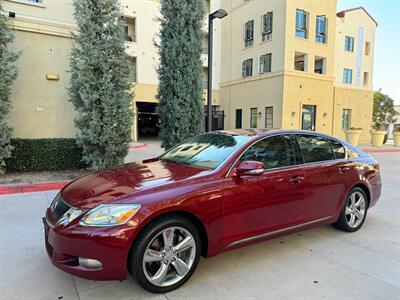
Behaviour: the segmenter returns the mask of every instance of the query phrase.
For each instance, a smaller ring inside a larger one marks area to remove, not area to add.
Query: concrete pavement
[[[57,191],[0,196],[0,299],[165,299],[169,300],[178,299],[400,299],[400,153],[373,154],[380,161],[383,179],[383,191],[382,196],[376,207],[370,210],[363,228],[358,232],[349,234],[336,230],[330,226],[326,226],[224,253],[216,257],[201,260],[198,268],[191,279],[180,289],[164,295],[153,295],[143,290],[131,279],[124,282],[102,282],[90,281],[71,276],[57,269],[50,264],[43,243],[43,233],[41,218],[45,210]],[[152,157],[161,153],[158,145],[150,145],[146,148],[130,151],[129,161]]]

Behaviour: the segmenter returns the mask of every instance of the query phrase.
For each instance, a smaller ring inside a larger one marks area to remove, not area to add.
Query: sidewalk
[[[358,148],[368,153],[390,153],[395,152],[393,153],[399,152],[400,154],[400,147],[395,147],[392,140],[391,142],[390,139],[388,142],[381,147],[374,147],[370,144],[362,144],[358,145]]]

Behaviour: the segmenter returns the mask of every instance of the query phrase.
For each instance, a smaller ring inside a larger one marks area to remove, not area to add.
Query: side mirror
[[[240,163],[237,169],[237,174],[240,176],[245,175],[249,175],[256,176],[260,175],[264,173],[264,168],[265,168],[263,163],[258,161],[244,161]]]

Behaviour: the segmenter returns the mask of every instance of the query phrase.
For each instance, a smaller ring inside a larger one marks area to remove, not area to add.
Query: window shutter
[[[267,66],[266,68],[267,72],[271,72],[271,67],[272,55],[270,52],[267,56]]]
[[[267,29],[267,33],[272,33],[273,27],[273,12],[268,12],[267,17],[268,21],[267,26],[268,24]]]
[[[246,61],[243,61],[242,64],[242,77],[245,77],[246,75]]]
[[[270,31],[272,34],[273,30],[273,12],[271,12],[270,17]]]

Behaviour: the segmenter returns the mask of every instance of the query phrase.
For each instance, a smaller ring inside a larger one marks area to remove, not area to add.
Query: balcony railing
[[[132,42],[136,42],[136,36],[131,34],[125,34],[125,35],[124,37],[125,41]]]

